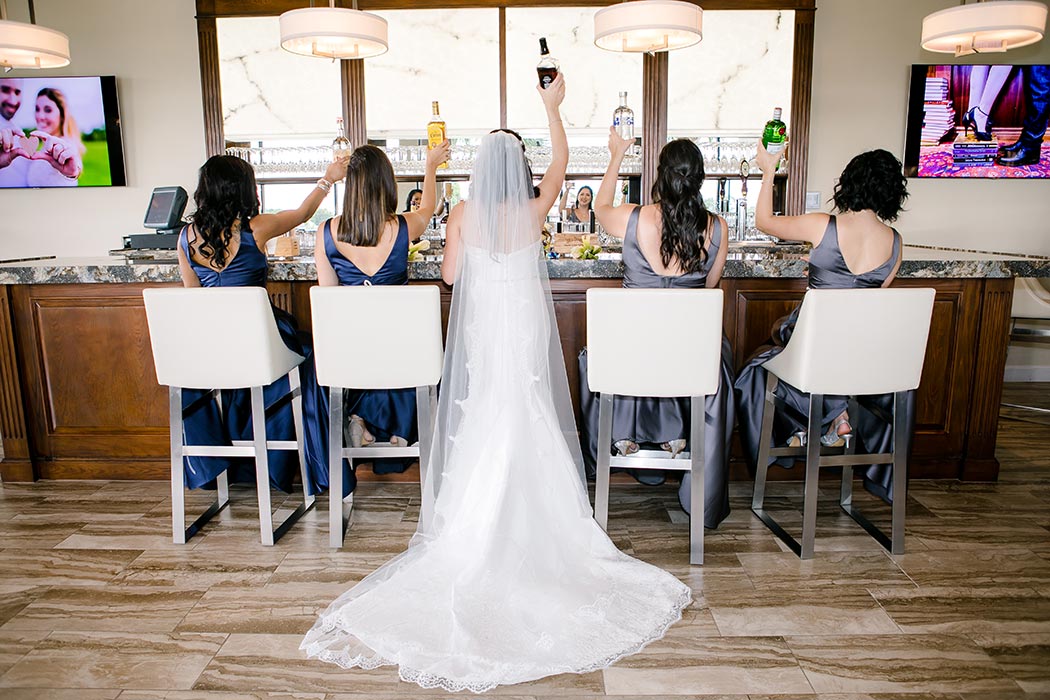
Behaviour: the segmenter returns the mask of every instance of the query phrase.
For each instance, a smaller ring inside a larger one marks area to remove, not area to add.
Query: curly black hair
[[[652,199],[661,208],[662,224],[660,252],[664,266],[669,266],[674,258],[684,273],[700,272],[709,255],[704,246],[705,238],[711,215],[705,205],[701,191],[705,176],[703,157],[696,143],[687,139],[677,139],[666,144],[660,153],[656,178],[652,188]]]
[[[249,220],[259,214],[260,203],[253,169],[246,161],[234,156],[218,155],[209,158],[200,169],[198,186],[194,194],[196,210],[191,218],[198,234],[204,240],[194,247],[194,252],[211,259],[218,268],[225,268],[234,226],[239,223],[241,230],[248,230]]]
[[[858,154],[847,164],[834,188],[833,199],[836,209],[841,212],[872,210],[881,220],[891,222],[897,219],[908,196],[906,178],[900,161],[886,150],[878,149]]]

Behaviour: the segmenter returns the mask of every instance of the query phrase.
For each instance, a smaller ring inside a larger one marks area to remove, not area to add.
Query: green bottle
[[[773,118],[766,123],[764,129],[762,139],[762,143],[769,153],[776,155],[780,154],[785,148],[787,139],[786,132],[786,125],[781,121],[782,109],[778,107],[774,109]]]

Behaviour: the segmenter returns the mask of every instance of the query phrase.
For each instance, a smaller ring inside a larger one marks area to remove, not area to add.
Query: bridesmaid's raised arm
[[[274,213],[260,214],[254,217],[251,222],[252,231],[257,245],[262,249],[266,242],[289,231],[310,219],[327,196],[332,186],[346,177],[348,158],[341,158],[329,164],[324,176],[306,197],[298,208]]]
[[[447,139],[427,153],[425,177],[422,192],[421,202],[417,211],[402,213],[406,220],[410,240],[417,241],[425,230],[430,219],[433,215],[437,205],[436,182],[436,170],[438,165],[448,160],[450,153],[450,142]]]
[[[613,206],[615,191],[618,185],[618,179],[620,167],[625,154],[633,144],[633,140],[623,139],[616,132],[614,127],[610,127],[610,133],[608,143],[610,154],[610,161],[607,168],[594,201],[594,210],[596,218],[607,234],[620,238],[624,237],[630,215],[636,205],[624,203],[619,206]]]
[[[806,214],[799,216],[773,216],[773,187],[775,171],[782,155],[771,155],[759,141],[756,156],[756,162],[762,173],[761,187],[756,208],[755,225],[760,231],[784,240],[811,242],[817,244],[822,237],[828,221],[827,214]]]

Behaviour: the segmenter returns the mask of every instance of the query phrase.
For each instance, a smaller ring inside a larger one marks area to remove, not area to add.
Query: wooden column
[[[4,481],[32,481],[36,478],[32,466],[22,398],[23,394],[19,377],[8,286],[0,286],[0,437],[3,441],[4,459],[0,464],[0,473]]]
[[[667,140],[668,91],[667,93],[669,59],[666,52],[643,55],[643,105],[641,201],[642,205],[650,203],[650,192],[655,179],[659,154]]]
[[[793,66],[793,87],[791,101],[791,122],[788,126],[790,145],[790,159],[788,165],[788,178],[784,209],[785,215],[799,215],[805,213],[805,197],[808,169],[809,136],[810,132],[815,9],[795,11],[795,24]]]
[[[199,54],[203,107],[206,153],[208,157],[225,152],[225,144],[222,113],[219,56],[217,41],[216,19],[198,17],[197,22]]]
[[[966,452],[958,477],[965,481],[997,481],[1000,464],[995,456],[1000,406],[1011,323],[1011,311],[1014,282],[1013,278],[990,278],[983,281],[980,305],[980,321],[977,337],[971,400],[969,404]]]
[[[363,60],[342,60],[340,64],[341,85],[344,102],[344,120],[347,136],[354,148],[367,144],[367,138],[365,104],[365,68]]]

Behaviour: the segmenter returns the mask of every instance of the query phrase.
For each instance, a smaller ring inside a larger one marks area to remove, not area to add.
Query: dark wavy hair
[[[491,134],[502,132],[507,133],[513,136],[521,143],[522,155],[522,160],[523,166],[526,172],[527,182],[534,183],[534,177],[531,169],[531,165],[526,155],[526,151],[524,142],[521,136],[515,130],[500,128],[488,132]],[[530,196],[530,198],[538,198],[540,194],[540,190],[538,186],[533,185]]]
[[[591,199],[587,205],[588,210],[593,210],[593,206],[594,194],[592,188],[588,186],[582,186],[577,192],[576,201],[574,204],[574,208],[579,208],[579,196],[585,189],[591,194]]]
[[[405,207],[403,212],[412,212],[412,199],[417,193],[422,195],[422,189],[412,189],[408,194],[405,203]]]
[[[906,178],[900,161],[886,150],[878,149],[856,155],[847,165],[841,174],[835,186],[832,199],[838,212],[871,210],[882,220],[891,222],[897,219],[908,196]]]
[[[700,272],[709,255],[704,247],[705,237],[711,215],[705,205],[701,191],[705,176],[703,157],[697,145],[689,139],[677,139],[666,144],[660,153],[656,178],[652,188],[652,199],[661,208],[662,222],[660,253],[663,266],[670,266],[672,260],[676,260],[684,273]]]
[[[258,215],[260,206],[254,171],[246,161],[234,156],[218,155],[208,159],[200,169],[198,185],[194,195],[196,210],[191,218],[201,241],[193,250],[204,257],[211,259],[220,269],[226,265],[230,241],[236,224],[243,230],[248,230],[250,219]]]
[[[392,165],[383,151],[374,145],[364,145],[355,149],[350,157],[347,170],[344,204],[337,234],[338,240],[356,246],[372,247],[378,244],[386,223],[396,216],[397,198],[397,187]]]

